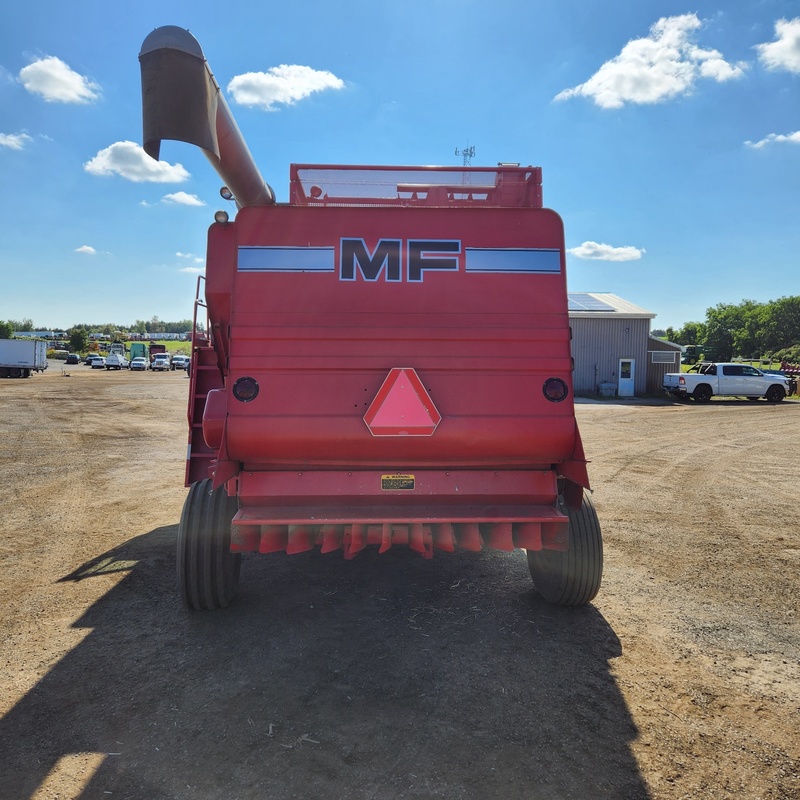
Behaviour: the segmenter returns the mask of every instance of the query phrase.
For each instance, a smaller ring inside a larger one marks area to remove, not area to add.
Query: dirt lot
[[[533,591],[522,553],[438,554],[431,562],[398,548],[381,557],[367,551],[348,563],[340,554],[254,557],[244,563],[238,600],[223,612],[191,614],[181,608],[176,594],[173,551],[183,498],[186,378],[182,373],[108,373],[79,366],[23,380],[0,380],[1,549],[0,798],[331,798],[574,799],[617,798],[800,798],[800,405],[715,401],[707,405],[580,404],[578,411],[606,545],[605,585],[593,606],[575,610],[548,607]]]

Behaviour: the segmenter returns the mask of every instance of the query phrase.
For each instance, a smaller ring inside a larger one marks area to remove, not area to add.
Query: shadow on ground
[[[92,630],[82,643],[58,663],[0,722],[4,766],[0,767],[0,797],[29,799],[56,766],[72,753],[100,753],[76,796],[127,798],[459,798],[547,798],[648,798],[629,745],[637,732],[608,666],[621,653],[620,643],[608,623],[593,607],[574,610],[549,607],[532,591],[523,555],[493,552],[438,555],[430,562],[399,548],[381,556],[368,551],[347,562],[340,553],[262,556],[244,562],[239,596],[228,610],[191,614],[180,607],[174,584],[173,554],[175,526],[147,533],[81,567],[61,582],[66,599],[74,582],[120,568],[130,573],[76,623]]]

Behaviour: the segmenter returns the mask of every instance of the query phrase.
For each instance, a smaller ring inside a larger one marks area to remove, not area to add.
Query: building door
[[[635,359],[620,359],[619,363],[618,396],[623,397],[634,397],[635,373]]]

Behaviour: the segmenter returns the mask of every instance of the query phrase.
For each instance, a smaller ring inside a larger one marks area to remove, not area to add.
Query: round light
[[[561,402],[567,397],[568,391],[567,385],[561,378],[548,378],[543,385],[543,394],[550,402]]]
[[[255,379],[248,377],[243,377],[236,380],[233,387],[233,394],[236,399],[242,402],[250,402],[255,399],[259,392],[259,386]]]
[[[234,196],[231,190],[226,186],[222,186],[219,191],[221,197],[226,200],[230,201],[234,199]]]
[[[220,211],[215,212],[214,218],[216,222],[222,224],[226,224],[229,220],[229,216],[227,212],[223,210],[218,210]]]

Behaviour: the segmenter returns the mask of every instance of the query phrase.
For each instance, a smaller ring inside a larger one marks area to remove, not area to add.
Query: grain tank
[[[157,159],[163,138],[185,141],[201,148],[225,184],[222,194],[237,201],[235,219],[219,211],[209,230],[205,281],[198,281],[197,309],[204,309],[208,327],[193,340],[188,418],[187,493],[178,535],[178,575],[184,604],[193,609],[225,607],[236,591],[241,553],[339,551],[348,559],[367,547],[407,547],[430,559],[436,550],[524,549],[536,589],[553,604],[576,605],[590,601],[599,589],[602,571],[602,544],[573,404],[563,227],[558,214],[543,207],[539,167],[409,167],[291,164],[287,202],[279,202],[259,172],[195,38],[172,25],[154,30],[144,41],[141,54],[145,151]]]

